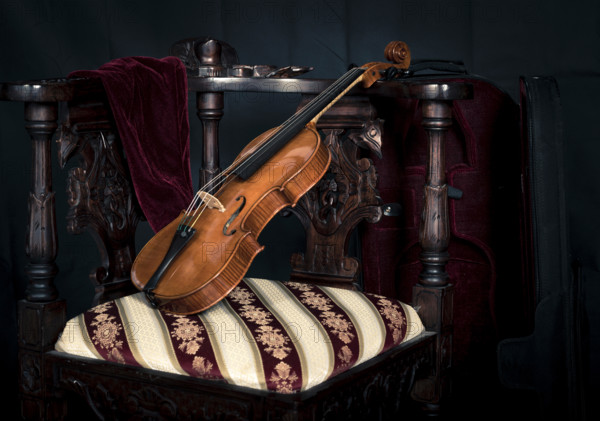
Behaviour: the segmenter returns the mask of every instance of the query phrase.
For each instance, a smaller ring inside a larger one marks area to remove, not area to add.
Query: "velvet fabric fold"
[[[178,58],[125,57],[112,60],[95,70],[80,70],[70,73],[68,77],[99,78],[103,83],[123,146],[138,201],[152,229],[156,232],[177,217],[191,202],[193,195],[189,149],[189,122],[187,102],[187,80],[185,67]]]

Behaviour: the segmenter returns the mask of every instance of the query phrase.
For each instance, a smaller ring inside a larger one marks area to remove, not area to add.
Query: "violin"
[[[178,217],[156,233],[139,252],[132,266],[131,276],[134,286],[144,292],[151,305],[178,314],[193,314],[207,309],[221,300],[240,282],[257,254],[264,249],[257,240],[260,233],[273,217],[285,207],[292,206],[322,178],[327,170],[331,159],[329,149],[322,142],[316,127],[317,120],[332,106],[358,83],[368,88],[390,70],[407,70],[410,63],[410,52],[405,43],[397,41],[386,46],[385,57],[394,63],[374,62],[352,68],[282,124],[263,133],[246,145],[230,166],[198,191],[189,205]]]

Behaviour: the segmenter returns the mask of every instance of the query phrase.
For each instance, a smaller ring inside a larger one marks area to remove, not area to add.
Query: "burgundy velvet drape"
[[[103,65],[96,70],[79,70],[71,73],[69,77],[100,78],[106,91],[125,153],[138,201],[152,229],[156,232],[178,216],[181,211],[187,207],[193,196],[193,190],[189,154],[189,122],[187,102],[187,80],[185,67],[178,58],[170,57],[159,59],[148,57],[127,57],[113,60]]]

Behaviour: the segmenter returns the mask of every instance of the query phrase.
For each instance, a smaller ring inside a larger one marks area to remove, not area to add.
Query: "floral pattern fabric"
[[[99,305],[71,320],[56,345],[57,350],[78,355],[98,358],[117,363],[133,365],[282,393],[294,393],[311,387],[419,334],[424,329],[414,309],[394,299],[376,295],[292,282],[281,282],[250,278],[242,280],[226,298],[208,310],[195,315],[179,315],[155,309],[148,305],[141,292]]]

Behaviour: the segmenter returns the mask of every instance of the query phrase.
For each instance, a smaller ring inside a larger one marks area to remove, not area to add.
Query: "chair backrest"
[[[376,189],[376,172],[372,162],[362,156],[362,150],[381,154],[381,123],[371,102],[376,97],[420,99],[423,116],[422,124],[427,136],[427,155],[425,159],[428,170],[421,237],[423,270],[417,280],[424,286],[444,286],[449,282],[444,267],[448,259],[446,251],[449,238],[444,163],[444,134],[452,123],[452,101],[471,97],[472,87],[463,83],[441,83],[409,79],[399,81],[379,82],[368,88],[355,87],[320,119],[318,127],[333,156],[330,171],[295,210],[307,232],[306,252],[295,254],[292,260],[292,278],[355,288],[360,284],[360,267],[357,260],[348,257],[348,246],[354,227],[363,220],[374,222],[382,217],[382,205]],[[69,198],[68,230],[74,234],[89,229],[98,243],[101,265],[90,274],[96,289],[95,304],[135,291],[129,276],[136,250],[135,235],[139,221],[144,218],[136,200],[127,163],[106,94],[99,81],[86,79],[62,79],[33,85],[26,83],[5,84],[2,99],[26,102],[25,115],[36,153],[44,160],[35,160],[32,192],[53,197],[51,181],[50,152],[51,139],[58,125],[59,162],[63,166],[77,155],[80,161],[69,172],[67,189]],[[218,126],[224,111],[226,93],[244,91],[278,93],[296,92],[305,95],[317,95],[333,81],[292,77],[303,69],[288,68],[255,77],[240,76],[200,76],[188,67],[188,92],[196,94],[197,114],[203,125],[201,186],[219,173],[219,149]],[[46,206],[30,208],[29,273],[31,280],[26,297],[35,303],[56,299],[57,291],[53,282],[56,272],[57,230],[53,202]],[[213,46],[213,40],[204,40],[211,48],[194,48],[194,52],[209,55],[198,62],[204,67],[223,68],[222,57]],[[438,215],[435,230],[425,215]],[[237,65],[226,70],[237,71],[245,66]],[[60,118],[56,115],[59,103],[63,112]],[[193,147],[200,147],[193,139]]]
[[[321,118],[318,125],[322,138],[332,153],[332,161],[327,175],[290,211],[299,217],[306,232],[306,249],[292,256],[292,279],[351,288],[359,288],[360,274],[358,259],[348,256],[348,246],[354,227],[363,220],[376,223],[382,215],[381,202],[376,189],[376,172],[371,160],[362,157],[361,148],[380,154],[381,121],[377,119],[375,109],[366,96],[353,96],[343,100]],[[135,232],[138,224],[144,217],[138,204],[119,136],[105,96],[100,95],[69,101],[59,128],[59,161],[62,167],[71,159],[78,157],[78,163],[70,169],[67,183],[70,209],[68,215],[68,231],[76,235],[86,229],[91,232],[97,243],[102,265],[92,271],[91,277],[96,287],[95,303],[101,302],[132,292],[129,274],[136,253]],[[198,139],[191,139],[192,147],[202,147]],[[309,96],[305,96],[299,107],[309,100]]]

